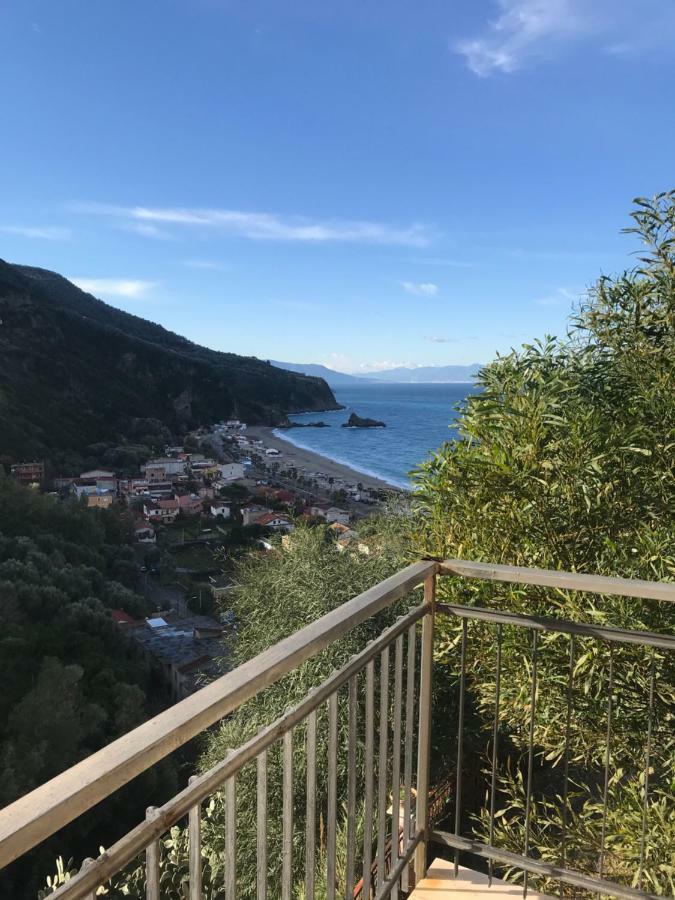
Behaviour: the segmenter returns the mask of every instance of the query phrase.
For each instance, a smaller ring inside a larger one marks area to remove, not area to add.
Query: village
[[[183,444],[164,447],[163,455],[147,459],[135,475],[97,467],[74,476],[47,476],[43,462],[15,463],[11,468],[11,478],[61,499],[75,499],[92,509],[108,509],[114,506],[127,510],[131,517],[138,570],[137,592],[144,596],[153,612],[140,621],[121,608],[110,613],[159,675],[173,702],[197,690],[223,667],[228,637],[235,637],[236,623],[226,604],[227,593],[234,589],[233,568],[241,554],[282,552],[290,546],[295,526],[324,527],[337,552],[372,553],[372,546],[353,528],[357,521],[381,509],[387,493],[343,478],[293,465],[279,448],[270,446],[238,420],[227,420],[186,435]]]

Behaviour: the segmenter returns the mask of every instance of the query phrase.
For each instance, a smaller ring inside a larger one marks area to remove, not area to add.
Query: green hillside
[[[122,312],[83,292],[62,276],[46,270],[9,264],[0,260],[0,457],[4,463],[27,457],[63,458],[69,454],[90,454],[92,445],[139,443],[148,431],[156,433],[164,426],[174,435],[221,418],[236,417],[255,423],[279,423],[289,412],[336,408],[335,398],[324,380],[283,371],[257,359],[209,350],[144,319]]]

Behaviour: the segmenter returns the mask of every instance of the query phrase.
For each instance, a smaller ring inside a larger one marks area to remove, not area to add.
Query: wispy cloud
[[[438,295],[439,291],[439,287],[435,283],[427,282],[418,283],[416,282],[405,281],[401,283],[406,292],[414,296],[434,297]]]
[[[61,241],[71,239],[72,233],[69,228],[58,226],[26,226],[0,225],[0,232],[32,239],[37,239]]]
[[[624,0],[620,4],[612,0],[530,0],[497,0],[498,16],[488,23],[482,35],[461,40],[453,48],[463,56],[469,69],[479,76],[485,77],[497,72],[511,73],[533,62],[552,58],[574,40],[593,40],[600,52],[619,53],[638,52],[662,44],[666,47],[675,27],[675,9],[671,3],[664,3],[660,0]]]
[[[431,232],[424,226],[417,223],[402,227],[372,221],[333,219],[320,220],[302,216],[286,216],[275,213],[203,208],[128,207],[94,203],[77,205],[73,208],[76,212],[103,216],[146,226],[213,230],[222,234],[257,241],[320,243],[338,242],[421,247],[427,246],[431,239]]]
[[[138,300],[144,300],[156,285],[156,282],[144,280],[95,278],[73,278],[68,279],[82,290],[97,296],[104,297],[124,298]]]
[[[143,237],[161,240],[176,240],[175,236],[164,229],[158,228],[155,224],[144,222],[129,222],[122,225],[124,230],[132,232]]]
[[[535,303],[542,306],[548,306],[569,305],[577,301],[579,297],[579,292],[572,291],[566,288],[560,287],[551,294],[535,299]]]
[[[450,337],[434,335],[426,335],[423,339],[427,341],[440,344],[451,343],[463,343],[469,341],[473,341],[477,340],[477,336]]]

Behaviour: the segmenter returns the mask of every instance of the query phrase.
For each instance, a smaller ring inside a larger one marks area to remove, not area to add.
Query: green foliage
[[[339,553],[324,528],[297,528],[286,551],[261,558],[249,557],[241,561],[236,574],[238,589],[226,599],[240,622],[233,650],[235,664],[244,662],[396,571],[403,561],[402,536],[388,523],[391,540],[384,542],[382,554],[366,556],[356,553]],[[392,621],[398,610],[390,609],[364,624],[233,713],[211,736],[202,763],[203,769],[222,759],[228,747],[237,747],[303,697]],[[238,777],[238,875],[243,897],[255,896],[255,769],[248,765]],[[275,745],[268,755],[268,830],[271,896],[279,896],[281,848],[281,749]],[[302,844],[302,824],[304,820],[306,759],[304,749],[304,725],[294,731],[294,803],[298,845]],[[319,712],[317,726],[317,759],[327,759],[328,722],[323,710]],[[346,748],[346,696],[344,690],[339,696],[339,744]],[[327,784],[325,766],[318,766],[317,809],[325,808]],[[222,802],[216,809],[215,828],[205,840],[222,847]],[[344,800],[346,752],[338,751],[339,796]],[[304,871],[304,855],[295,853],[296,877]],[[325,831],[323,820],[319,828]]]
[[[158,707],[160,699],[151,673],[129,640],[110,617],[110,608],[121,608],[138,617],[150,612],[145,600],[115,579],[128,576],[133,555],[126,518],[113,510],[89,510],[74,502],[63,502],[22,487],[7,478],[0,478],[0,666],[3,672],[3,690],[0,696],[0,806],[6,805],[148,718]],[[55,841],[51,842],[3,872],[0,881],[1,896],[34,897],[38,874],[53,856]],[[124,821],[126,794],[112,804],[93,811],[87,821],[72,826],[57,839],[59,847],[67,846],[74,857],[89,844],[91,828],[98,842],[109,832],[108,814]],[[136,788],[138,796],[172,781],[168,769],[160,770]]]
[[[614,279],[602,277],[578,309],[566,340],[546,339],[498,359],[481,371],[481,391],[466,402],[460,421],[461,439],[443,446],[417,473],[417,545],[421,553],[659,580],[675,577],[675,197],[673,193],[637,202],[633,231],[648,248],[636,268]],[[615,651],[615,722],[610,763],[611,777],[606,870],[626,878],[633,869],[638,830],[629,815],[643,763],[651,655],[641,648],[623,647]],[[597,862],[599,836],[588,824],[597,818],[597,790],[603,779],[607,705],[608,646],[599,640],[577,641],[571,757],[574,777],[589,788],[585,803],[581,796],[568,829],[572,845],[585,846]],[[672,612],[668,604],[448,579],[441,583],[440,598],[629,628],[672,632]],[[564,748],[568,638],[545,635],[540,643],[535,739],[538,766],[536,801],[542,814],[551,814],[550,791],[559,790]],[[530,635],[505,628],[500,712],[504,752],[513,774],[502,782],[503,799],[509,809],[518,809],[518,793],[530,718]],[[662,736],[654,752],[650,821],[657,821],[662,798],[671,793],[675,761],[673,722],[675,674],[673,656],[658,654],[654,728]],[[494,628],[478,625],[470,627],[471,700],[488,721],[494,708]],[[670,830],[650,827],[646,878],[655,892],[671,893],[669,875],[656,861],[667,857]],[[533,831],[533,850],[552,859],[559,850],[561,815],[557,808],[557,819]],[[523,815],[502,816],[496,836],[511,848],[523,846]],[[457,667],[457,624],[441,619],[440,655],[453,669]]]

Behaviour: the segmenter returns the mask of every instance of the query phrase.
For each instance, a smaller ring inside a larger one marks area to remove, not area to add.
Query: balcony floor
[[[457,879],[454,878],[454,864],[449,861],[436,858],[428,869],[427,876],[423,879],[410,896],[410,900],[443,900],[447,897],[453,900],[468,900],[468,898],[483,897],[490,900],[500,900],[505,897],[512,900],[516,897],[522,897],[523,889],[521,885],[506,882],[497,878],[493,878],[492,887],[488,887],[488,876],[460,865]],[[556,900],[549,895],[528,891],[528,900]]]

